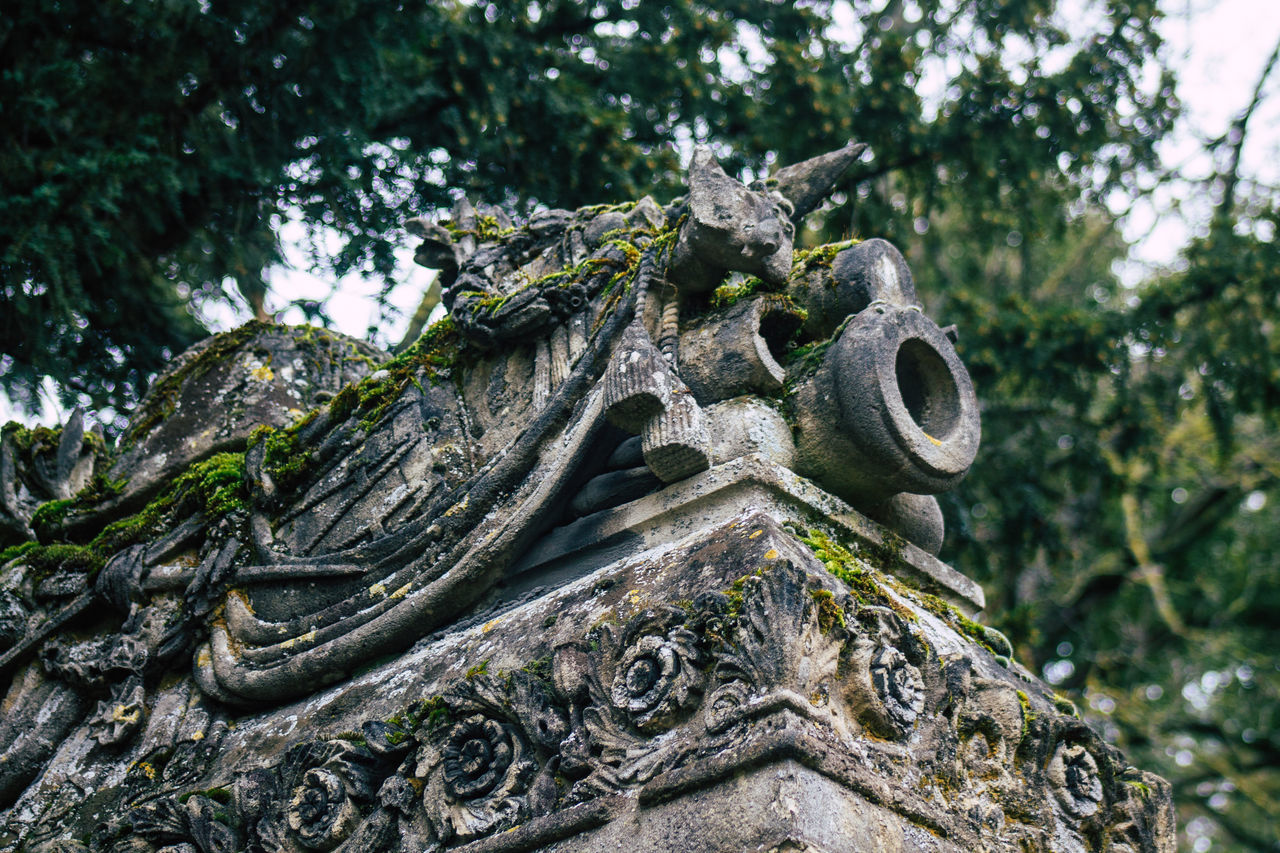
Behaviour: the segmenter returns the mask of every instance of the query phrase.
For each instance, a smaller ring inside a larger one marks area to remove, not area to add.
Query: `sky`
[[[1165,167],[1177,166],[1187,179],[1201,179],[1210,174],[1214,163],[1204,154],[1203,141],[1222,135],[1236,116],[1246,107],[1267,60],[1280,37],[1280,0],[1167,0],[1163,5],[1167,15],[1162,31],[1168,49],[1168,60],[1180,75],[1178,93],[1186,113],[1173,134],[1161,146],[1161,157]],[[1138,205],[1126,223],[1126,238],[1135,245],[1135,259],[1157,266],[1172,266],[1179,249],[1207,223],[1209,212],[1205,207],[1185,209],[1182,216],[1170,215],[1172,206],[1186,196],[1187,184],[1175,185],[1157,195],[1152,204]],[[1242,173],[1274,186],[1280,185],[1280,68],[1269,78],[1260,107],[1252,117],[1242,154]],[[1130,285],[1142,272],[1141,267],[1125,271]]]
[[[1113,199],[1115,209],[1131,208],[1124,225],[1126,237],[1134,246],[1130,262],[1118,271],[1122,282],[1132,287],[1156,269],[1174,267],[1179,249],[1208,222],[1208,208],[1189,182],[1211,175],[1213,164],[1204,152],[1203,141],[1223,134],[1234,117],[1247,105],[1260,73],[1280,37],[1280,0],[1163,0],[1166,58],[1179,75],[1179,96],[1184,106],[1184,117],[1160,149],[1164,166],[1178,168],[1186,180],[1172,183],[1136,205],[1126,198]],[[324,300],[331,290],[329,281],[307,273],[301,224],[285,223],[280,232],[291,267],[275,269],[269,277],[273,292],[267,304],[283,323],[301,323],[305,319],[298,308],[283,309],[296,299]],[[1263,103],[1252,119],[1242,156],[1243,173],[1274,186],[1280,186],[1280,70],[1271,77],[1265,89]],[[374,298],[380,283],[353,274],[342,279],[327,308],[337,330],[356,337],[367,337],[370,327],[379,321]],[[381,343],[396,343],[434,273],[413,265],[411,244],[397,250],[399,284],[391,299],[403,314],[398,320],[379,324]],[[37,418],[19,416],[0,394],[0,423],[13,418],[31,424],[57,425],[66,415],[54,402],[50,387],[45,408]],[[215,330],[232,329],[251,316],[246,305],[234,309],[223,304],[204,317]]]

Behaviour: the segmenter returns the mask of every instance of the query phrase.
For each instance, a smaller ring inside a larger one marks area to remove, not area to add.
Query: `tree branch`
[[[1235,202],[1236,189],[1240,179],[1239,171],[1242,152],[1247,133],[1247,125],[1263,99],[1263,90],[1266,82],[1280,59],[1280,40],[1278,40],[1257,81],[1250,101],[1242,113],[1233,123],[1234,138],[1231,145],[1230,164],[1225,175],[1220,176],[1224,179],[1223,196],[1215,216],[1215,227],[1232,227],[1230,220]]]

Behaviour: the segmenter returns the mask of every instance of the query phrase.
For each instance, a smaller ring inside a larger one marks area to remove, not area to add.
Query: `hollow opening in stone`
[[[948,438],[959,421],[961,410],[959,392],[947,363],[934,348],[921,339],[913,338],[903,342],[897,353],[895,369],[898,386],[904,404],[915,423],[930,437],[939,440]]]
[[[785,359],[788,344],[802,324],[802,319],[793,311],[766,305],[763,310],[760,317],[759,334],[765,342],[770,355],[780,363]]]

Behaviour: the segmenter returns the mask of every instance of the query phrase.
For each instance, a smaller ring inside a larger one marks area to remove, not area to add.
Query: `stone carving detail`
[[[982,594],[933,558],[943,534],[936,495],[964,477],[980,441],[976,396],[948,331],[924,316],[902,253],[880,239],[794,252],[795,229],[863,151],[853,144],[747,187],[725,173],[706,149],[695,152],[684,199],[537,213],[519,224],[498,209],[459,200],[447,222],[412,221],[420,262],[438,269],[448,318],[396,359],[318,330],[251,325],[193,348],[156,382],[115,453],[76,414],[61,431],[4,430],[0,453],[0,675],[9,680],[0,735],[0,805],[25,848],[104,851],[308,851],[533,849],[607,820],[627,803],[653,804],[750,767],[789,760],[965,847],[987,831],[1033,849],[1048,842],[1025,826],[1053,826],[1054,839],[1107,838],[1114,848],[1148,849],[1167,822],[1167,797],[1138,797],[1116,753],[1037,694],[1031,700],[990,668],[1014,666],[1007,656],[975,664],[976,645],[957,637],[941,660],[899,587],[849,564],[853,595],[777,524],[815,514],[838,522],[883,563],[920,570],[978,610]],[[435,649],[430,634],[539,597],[540,585],[575,579],[687,544],[717,524],[709,554],[674,571],[692,599],[627,600],[521,647],[524,669],[489,672],[483,663],[447,684],[433,661],[430,692],[384,720],[354,701],[334,714],[355,731],[320,736],[314,715],[323,691],[378,661]],[[728,545],[756,493],[765,493],[771,547]],[[265,723],[298,713],[299,731]]]
[[[146,718],[146,693],[139,679],[134,676],[113,688],[110,700],[99,702],[96,710],[89,722],[95,738],[103,746],[113,746],[121,744],[132,738],[140,729]]]
[[[330,850],[349,836],[359,818],[359,811],[346,789],[346,784],[338,774],[326,768],[313,768],[305,772],[300,785],[293,791],[286,816],[289,828],[305,848],[316,850]]]
[[[84,427],[84,413],[76,408],[61,431],[39,430],[20,442],[19,432],[7,427],[0,432],[0,533],[13,535],[20,539],[34,539],[32,523],[40,506],[48,501],[67,500],[89,484],[97,457],[104,445],[101,427],[87,432]]]
[[[454,725],[447,735],[435,769],[429,771],[426,799],[432,824],[443,839],[470,839],[514,824],[528,815],[527,793],[537,766],[528,756],[530,749],[514,725],[480,715],[473,715]]]
[[[1103,804],[1103,789],[1098,774],[1098,763],[1083,744],[1065,742],[1058,745],[1052,756],[1047,771],[1056,802],[1067,814],[1077,818],[1087,817],[1096,813]]]
[[[643,622],[630,624],[628,633],[640,634],[628,642],[624,640],[622,653],[617,659],[610,697],[615,708],[625,711],[634,727],[641,732],[652,733],[664,729],[688,703],[692,694],[700,690],[701,676],[696,636],[683,627],[674,627],[666,634],[639,633]]]
[[[894,738],[904,737],[911,732],[925,705],[923,678],[919,668],[906,657],[893,642],[901,643],[904,633],[899,618],[889,610],[881,607],[866,607],[858,615],[859,621],[867,625],[868,632],[857,637],[846,652],[847,669],[850,674],[848,697],[863,723],[880,736]]]
[[[1069,734],[1080,727],[1073,719],[1024,732],[1018,700],[1005,685],[963,677],[951,687],[929,686],[925,671],[943,672],[900,617],[886,606],[862,604],[838,589],[829,589],[784,561],[721,592],[703,594],[688,606],[643,609],[621,626],[606,622],[557,649],[552,660],[514,673],[475,672],[392,721],[370,720],[363,725],[363,747],[343,739],[295,745],[280,766],[242,775],[232,786],[233,816],[219,823],[213,802],[205,795],[155,800],[130,812],[131,831],[154,844],[188,843],[200,851],[243,849],[334,850],[410,837],[426,851],[488,837],[564,808],[636,787],[752,739],[784,719],[795,718],[823,737],[857,740],[861,731],[902,743],[926,725],[930,738],[966,742],[962,760],[982,777],[1013,779],[1023,750],[1035,753],[1037,739],[1064,733],[1044,765],[1046,792],[1069,826],[1100,816],[1110,807],[1093,752]],[[1007,829],[1003,810],[973,786],[975,821]],[[1144,825],[1141,813],[1113,821],[1122,835]]]
[[[94,850],[303,851],[406,849],[433,851],[504,834],[628,791],[646,792],[676,775],[728,760],[750,760],[752,746],[784,732],[787,744],[826,744],[891,768],[915,742],[942,764],[952,755],[975,832],[1021,833],[1007,815],[1056,814],[1062,839],[1106,830],[1121,848],[1146,849],[1162,812],[1105,777],[1123,762],[1086,738],[1078,720],[1043,709],[1029,726],[1019,697],[1006,683],[974,677],[968,658],[938,659],[887,597],[872,603],[851,596],[835,582],[779,558],[723,591],[704,592],[688,603],[645,607],[620,624],[605,620],[520,671],[489,673],[485,664],[389,720],[366,720],[359,733],[295,744],[276,765],[245,771],[201,789],[168,775],[136,778],[132,809],[97,832]],[[209,753],[188,763],[197,776],[215,767],[216,739]],[[946,824],[959,841],[967,824]],[[907,814],[924,807],[903,802]],[[1040,776],[1043,788],[1024,781]]]

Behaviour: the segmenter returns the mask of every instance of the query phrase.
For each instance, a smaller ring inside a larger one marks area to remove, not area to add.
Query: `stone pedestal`
[[[1007,657],[1000,636],[969,621],[955,605],[917,589],[920,581],[971,607],[970,588],[946,589],[951,571],[809,486],[808,491],[759,460],[744,460],[595,519],[597,539],[582,539],[571,579],[498,602],[466,624],[424,639],[412,651],[308,700],[262,714],[220,718],[204,710],[189,677],[159,691],[148,729],[124,755],[95,751],[87,726],[67,737],[45,778],[26,793],[10,817],[74,791],[93,791],[91,809],[74,798],[59,829],[73,837],[116,832],[157,843],[205,832],[230,845],[197,849],[259,849],[271,839],[284,839],[285,849],[517,851],[746,851],[1171,850],[1172,819],[1166,783],[1130,767],[1041,683]],[[631,542],[633,553],[590,561],[610,540]],[[550,553],[564,531],[553,531],[531,555]]]

